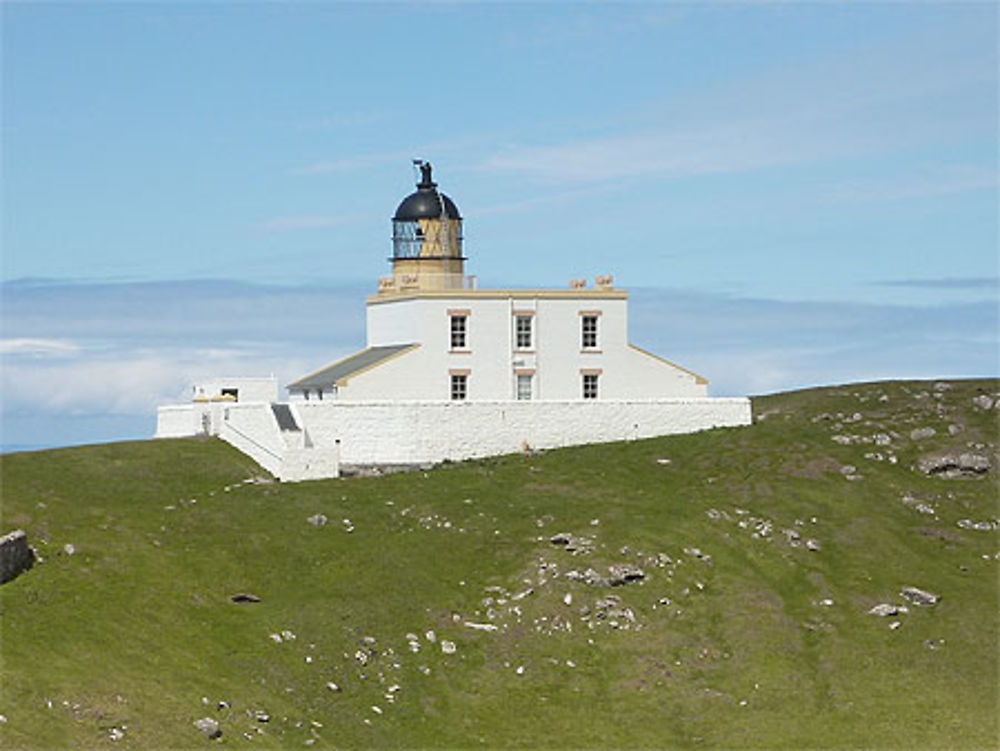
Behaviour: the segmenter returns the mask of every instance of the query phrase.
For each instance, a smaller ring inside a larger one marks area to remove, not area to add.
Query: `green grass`
[[[997,413],[972,407],[976,393],[1000,391],[1000,382],[955,381],[944,391],[922,381],[853,385],[756,398],[751,427],[446,465],[427,472],[290,484],[243,482],[263,474],[251,461],[219,441],[172,440],[85,447],[2,457],[3,529],[24,528],[45,561],[0,589],[3,620],[0,748],[199,748],[211,743],[192,724],[205,715],[221,721],[224,745],[243,747],[347,747],[982,748],[998,746],[998,533],[963,529],[956,522],[998,518]],[[925,477],[912,468],[921,453],[972,443],[991,456],[993,470],[979,480]],[[565,573],[620,562],[642,565],[646,580],[610,590],[571,580]],[[909,584],[941,594],[941,603],[890,619],[866,615],[876,602],[902,603],[898,591]],[[612,593],[636,620],[582,620],[581,609]],[[575,556],[547,542],[558,531],[593,537],[595,550]],[[837,444],[831,436],[893,434],[890,446]],[[785,528],[821,544],[815,553],[787,542]],[[908,494],[936,508],[925,515],[900,500]],[[261,596],[258,604],[233,604],[229,596],[243,591]],[[938,434],[917,444],[910,430],[929,425]],[[463,622],[496,623],[497,632],[474,631]],[[317,512],[330,517],[326,528],[305,522]],[[293,631],[295,640],[275,644],[270,634]],[[848,481],[839,469],[850,463],[862,478]],[[420,634],[420,652],[408,648],[406,633]],[[711,564],[683,551],[692,546],[711,556]],[[767,521],[771,534],[754,538],[754,525]],[[457,644],[456,654],[441,653],[442,638]],[[271,715],[265,724],[247,715],[258,709]],[[950,437],[947,425],[961,423],[965,431]],[[125,728],[121,741],[110,740],[111,728]]]

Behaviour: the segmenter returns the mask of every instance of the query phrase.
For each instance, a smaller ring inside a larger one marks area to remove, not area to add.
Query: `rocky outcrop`
[[[920,606],[932,606],[937,604],[941,598],[940,596],[912,586],[908,586],[903,588],[900,592],[901,596],[913,604]]]
[[[28,544],[26,533],[22,530],[15,530],[0,538],[0,584],[6,583],[32,567],[35,561],[34,552]]]
[[[971,477],[985,475],[991,468],[991,463],[989,457],[982,453],[949,451],[925,455],[918,460],[917,466],[920,471],[927,475],[938,476],[949,478],[958,477]]]
[[[575,535],[563,532],[552,536],[550,539],[551,544],[558,546],[562,546],[566,551],[576,554],[585,554],[591,552],[594,546],[594,541],[590,538]]]
[[[194,721],[194,726],[207,737],[213,740],[222,737],[222,731],[218,721],[209,717],[205,717]]]

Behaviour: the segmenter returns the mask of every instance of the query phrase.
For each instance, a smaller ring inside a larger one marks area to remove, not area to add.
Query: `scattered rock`
[[[986,455],[972,452],[959,452],[946,451],[923,456],[918,461],[917,466],[920,471],[927,475],[949,478],[960,477],[971,477],[985,475],[991,468],[991,461]]]
[[[684,553],[710,564],[713,562],[710,555],[706,554],[697,547],[689,547],[684,549]]]
[[[895,621],[889,624],[889,628],[892,630],[896,630],[900,628],[901,626],[901,622],[897,621]]]
[[[498,630],[497,625],[486,623],[479,623],[466,621],[463,625],[471,629],[481,631],[494,632]],[[442,642],[442,649],[444,648],[444,644]]]
[[[573,569],[565,574],[566,578],[573,581],[579,581],[589,586],[595,586],[606,587],[611,585],[608,579],[592,568],[588,568],[582,573]]]
[[[905,606],[899,606],[888,603],[880,603],[871,608],[868,612],[868,614],[880,617],[894,616],[903,613],[908,612]]]
[[[940,596],[931,593],[912,586],[910,587],[904,587],[899,594],[913,604],[921,606],[932,606],[936,604],[941,600]]]
[[[444,654],[454,654],[457,650],[456,644],[451,641],[442,639],[441,644],[441,649]]]
[[[336,683],[332,681],[326,683],[326,687],[330,692],[340,693],[342,690],[340,686]]]
[[[979,522],[974,522],[969,519],[963,519],[957,522],[957,526],[961,528],[979,531],[992,531],[1000,529],[1000,520],[994,519],[994,520]]]
[[[221,737],[222,733],[219,722],[211,717],[205,717],[194,721],[195,727],[209,738],[214,739]]]
[[[936,515],[936,510],[928,504],[923,502],[919,499],[907,494],[902,497],[902,503],[912,508],[920,513],[930,515]]]
[[[959,434],[964,431],[964,426],[960,424],[950,424],[948,427],[948,432],[950,436],[954,436]]]
[[[67,555],[71,556],[75,554],[76,550],[74,545],[71,543],[66,543],[63,548],[63,552]]]
[[[994,401],[989,395],[981,394],[972,398],[973,405],[984,410],[991,410],[994,404]]]
[[[820,543],[813,539],[806,539],[804,544],[807,550],[814,552],[818,552],[822,550]]]
[[[594,548],[594,541],[589,538],[573,535],[569,533],[559,533],[550,537],[550,543],[557,546],[563,546],[566,551],[573,553],[588,553]]]
[[[235,603],[258,603],[261,601],[260,597],[252,593],[238,593],[230,596],[231,601]]]
[[[328,517],[323,514],[319,513],[319,514],[314,515],[307,518],[307,522],[312,525],[316,527],[322,527],[327,525],[328,521]]]
[[[937,431],[933,428],[929,427],[916,428],[910,432],[910,439],[916,441],[927,439],[935,436]]]
[[[15,530],[0,538],[0,584],[6,583],[29,569],[34,565],[36,558],[34,551],[28,544],[26,533],[22,530]]]
[[[254,714],[254,719],[261,723],[269,723],[271,718],[267,712],[261,711],[256,711]]]
[[[609,566],[609,574],[608,581],[611,586],[621,586],[636,581],[644,579],[646,575],[644,571],[634,564],[625,563],[623,564],[616,564]]]
[[[842,475],[846,476],[850,476],[856,474],[857,470],[855,466],[851,465],[845,465],[840,467],[840,471]]]
[[[112,727],[109,731],[109,737],[111,741],[116,742],[122,740],[125,736],[125,732],[121,729],[117,727]]]

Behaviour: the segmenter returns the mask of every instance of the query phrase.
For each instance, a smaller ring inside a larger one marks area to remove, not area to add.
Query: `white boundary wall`
[[[156,438],[169,438],[193,436],[205,432],[202,423],[202,414],[206,413],[207,409],[196,409],[194,404],[159,406],[157,410],[157,421]]]
[[[218,435],[281,480],[292,481],[338,477],[340,464],[365,465],[435,463],[514,453],[528,448],[543,449],[688,433],[712,428],[750,425],[752,404],[748,398],[689,398],[656,400],[532,401],[438,401],[296,402],[290,406],[302,432],[281,432],[269,403],[161,406],[157,438],[204,434],[202,416],[210,418],[209,434]]]
[[[399,402],[296,402],[294,406],[300,422],[316,448],[325,449],[339,446],[340,461],[345,464],[402,464],[459,460],[518,452],[527,447],[539,449],[644,438],[697,431],[717,427],[750,425],[752,408],[748,398],[685,398],[662,400]]]

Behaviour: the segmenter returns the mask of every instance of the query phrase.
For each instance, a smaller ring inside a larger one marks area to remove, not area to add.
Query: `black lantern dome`
[[[416,185],[417,191],[406,197],[399,205],[393,217],[393,259],[416,258],[461,258],[461,218],[458,208],[450,198],[437,190],[437,184],[432,179],[432,167],[429,162],[415,161],[421,172],[421,181]]]
[[[399,205],[393,217],[394,221],[413,221],[421,219],[438,219],[443,217],[451,219],[461,219],[458,208],[450,198],[437,190],[437,184],[431,178],[432,167],[430,163],[420,164],[422,179],[417,185],[418,190],[405,198]]]

